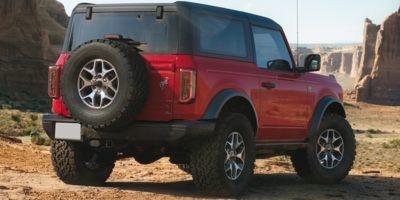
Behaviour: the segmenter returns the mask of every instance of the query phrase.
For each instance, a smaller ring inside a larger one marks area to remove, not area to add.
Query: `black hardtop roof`
[[[176,11],[176,7],[180,6],[192,9],[193,10],[204,10],[221,14],[229,15],[241,18],[246,18],[252,23],[257,25],[266,26],[273,29],[281,31],[282,27],[277,23],[273,20],[268,18],[240,11],[219,7],[209,5],[190,2],[182,1],[178,1],[174,3],[136,3],[114,4],[94,4],[84,3],[78,4],[74,10],[74,12],[84,12],[87,7],[92,7],[96,12],[96,9],[101,10],[107,10],[124,11],[135,10],[139,8],[139,7],[144,10],[152,11],[156,9],[156,6],[164,6],[164,11]]]

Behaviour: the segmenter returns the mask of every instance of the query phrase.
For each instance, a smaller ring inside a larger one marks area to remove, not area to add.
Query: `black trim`
[[[309,130],[308,137],[310,137],[314,134],[315,134],[319,127],[326,110],[331,104],[336,103],[340,104],[341,108],[343,109],[344,117],[346,117],[345,115],[343,103],[339,100],[338,99],[331,96],[327,96],[327,97],[322,98],[318,103],[314,112],[313,116]]]
[[[256,144],[256,150],[258,159],[259,158],[263,158],[275,156],[280,155],[284,155],[296,150],[301,149],[303,149],[307,147],[308,143],[304,142],[282,142],[278,143],[260,143]]]
[[[82,135],[84,140],[91,139],[121,140],[124,140],[134,142],[162,142],[173,143],[185,140],[190,140],[209,135],[213,133],[215,128],[215,122],[211,121],[174,121],[170,122],[136,122],[132,125],[118,132],[98,131],[90,128],[82,127]],[[54,139],[55,131],[55,122],[73,123],[77,123],[73,120],[59,115],[43,115],[43,126],[48,136],[52,139]]]
[[[224,105],[231,99],[235,97],[241,97],[246,99],[251,105],[256,116],[257,128],[258,126],[258,118],[257,113],[255,107],[250,98],[246,95],[238,91],[230,89],[226,89],[228,90],[224,90],[215,96],[211,102],[208,106],[202,118],[204,120],[213,120],[218,119],[220,113]]]

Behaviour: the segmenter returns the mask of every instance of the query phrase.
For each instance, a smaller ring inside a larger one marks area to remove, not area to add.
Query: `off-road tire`
[[[115,165],[116,158],[116,154],[113,152],[102,152],[98,154],[98,164],[99,166],[95,169],[89,169],[85,164],[85,154],[89,150],[80,143],[58,140],[52,141],[51,152],[51,157],[53,166],[56,172],[58,177],[64,182],[68,184],[79,185],[100,185],[104,183],[109,177]]]
[[[61,94],[66,107],[74,119],[85,126],[96,129],[104,129],[108,130],[119,129],[133,122],[134,117],[138,115],[142,109],[146,101],[149,90],[149,77],[144,59],[135,48],[123,42],[110,40],[92,40],[81,45],[74,50],[70,56],[64,68],[61,78]],[[119,77],[119,88],[114,100],[108,107],[100,109],[93,109],[86,105],[80,98],[77,87],[77,83],[80,71],[85,64],[94,59],[103,59],[111,63],[115,68]]]
[[[308,145],[306,149],[296,150],[291,156],[291,160],[294,168],[298,175],[308,182],[312,183],[323,184],[329,184],[336,183],[342,180],[347,176],[351,169],[353,165],[355,159],[356,151],[356,143],[353,131],[351,126],[348,121],[341,116],[336,114],[329,114],[324,116],[322,120],[319,128],[315,134],[311,137],[309,139]],[[323,132],[328,129],[334,129],[338,131],[341,135],[344,141],[344,155],[342,160],[336,167],[332,169],[328,169],[321,166],[316,155],[316,144],[319,137]]]
[[[254,172],[255,152],[254,131],[248,119],[243,114],[227,113],[220,118],[217,123],[215,132],[213,137],[209,137],[194,150],[191,155],[191,172],[195,185],[201,190],[211,195],[226,196],[237,196],[243,192]],[[225,147],[225,143],[228,138],[229,134],[236,131],[241,133],[246,148],[244,169],[238,179],[234,180],[231,180],[226,176],[224,168],[224,162],[226,158]]]

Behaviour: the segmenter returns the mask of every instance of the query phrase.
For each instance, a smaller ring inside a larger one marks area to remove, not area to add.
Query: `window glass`
[[[218,54],[230,56],[241,57],[247,57],[247,52],[245,36],[244,25],[243,23],[237,20],[226,18],[218,17],[211,15],[198,13],[194,13],[194,26],[197,31],[199,38],[199,47],[201,52]]]
[[[279,31],[272,30],[264,28],[253,26],[254,41],[255,45],[256,53],[256,59],[257,65],[261,68],[269,68],[269,69],[273,68],[272,63],[276,64],[274,69],[283,70],[288,70],[292,69],[292,61],[288,50],[285,42],[282,35]],[[286,65],[282,65],[282,63],[287,63]]]
[[[163,20],[157,20],[155,14],[152,12],[130,12],[128,13],[93,13],[92,19],[86,21],[85,14],[79,13],[74,15],[73,24],[72,44],[71,45],[73,49],[85,42],[95,39],[103,39],[105,35],[112,34],[116,34],[121,35],[125,38],[132,39],[139,42],[146,43],[138,48],[145,53],[175,53],[177,49],[177,18],[175,13],[165,13]]]

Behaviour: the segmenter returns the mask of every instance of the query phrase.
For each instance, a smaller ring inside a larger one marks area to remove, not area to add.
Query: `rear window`
[[[69,43],[70,47],[68,50],[74,49],[83,43],[95,39],[103,39],[105,35],[112,34],[116,34],[121,35],[125,38],[133,39],[133,40],[144,43],[144,44],[139,47],[144,53],[177,53],[177,17],[175,13],[169,12],[165,13],[163,19],[156,19],[155,12],[131,12],[129,13],[93,13],[92,18],[93,19],[87,20],[84,13],[78,13],[74,15],[73,20],[71,40]]]
[[[226,56],[243,57],[241,58],[247,57],[247,53],[245,31],[245,27],[243,23],[238,20],[210,15],[202,13],[193,13],[194,21],[194,26],[197,33],[198,38],[199,42],[198,47],[200,52],[207,53],[224,55]]]

